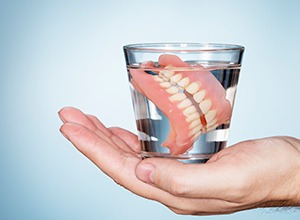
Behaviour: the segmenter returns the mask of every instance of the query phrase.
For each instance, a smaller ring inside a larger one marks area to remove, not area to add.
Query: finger
[[[135,152],[140,153],[141,150],[141,146],[139,141],[137,137],[138,136],[134,134],[129,131],[126,130],[118,127],[112,127],[108,129],[115,135],[121,138],[126,144],[132,148]]]
[[[108,130],[100,120],[99,122],[99,119],[93,115],[91,115],[87,114],[86,116],[93,122],[96,127],[106,135],[109,136],[112,134],[109,129]]]
[[[85,127],[81,125],[73,123],[67,122],[61,126],[60,130],[72,143],[77,149],[87,157],[94,163],[105,173],[110,176],[114,179],[119,179],[118,174],[122,169],[127,161],[128,155],[122,150],[118,148],[112,147],[110,143],[109,143],[100,136],[99,136],[92,131]],[[133,153],[132,155],[129,156],[138,160]]]
[[[223,164],[213,162],[209,164],[184,164],[175,160],[158,158],[148,158],[139,163],[136,169],[136,174],[139,179],[162,190],[167,192],[177,198],[181,198],[181,200],[173,200],[172,202],[168,202],[170,208],[180,214],[194,214],[198,215],[219,214],[231,213],[237,211],[242,210],[249,207],[249,205],[237,202],[233,198],[240,197],[240,192],[236,187],[235,183],[231,184],[232,178],[229,177],[226,170],[231,170],[230,166],[223,169],[219,169],[217,168]]]
[[[128,132],[124,132],[127,130],[125,130],[121,133],[126,136],[123,136],[124,139],[123,139],[119,136],[121,134],[112,132],[114,130],[109,129],[112,134],[111,136],[111,140],[120,148],[127,152],[134,153],[140,158],[141,158],[140,152],[136,151],[134,148],[135,146],[132,147],[132,143],[135,141],[137,141],[137,139],[131,139],[131,136],[127,137],[126,135],[130,135],[132,133]],[[129,143],[130,145],[124,141],[125,138]],[[140,143],[136,142],[135,145]]]
[[[96,132],[99,130],[100,130],[90,118],[81,111],[78,109],[71,107],[65,107],[60,110],[58,114],[64,123],[66,122],[70,122],[78,124],[83,126],[95,132]],[[112,135],[109,131],[109,130],[104,128],[104,125],[103,128],[100,132],[102,132],[99,134],[103,135],[103,134],[109,137]],[[105,131],[106,129],[106,133]]]
[[[83,126],[94,132],[104,140],[112,146],[118,148],[122,148],[129,152],[129,151],[133,150],[127,146],[124,142],[119,140],[119,138],[115,137],[112,132],[108,129],[94,116],[88,116],[84,114],[84,113],[77,109],[72,107],[66,107],[59,111],[59,115],[63,122],[70,122],[82,125]]]
[[[139,143],[137,139],[137,136],[130,132],[124,129],[120,128],[106,128],[101,121],[97,120],[99,119],[93,115],[87,115],[87,116],[94,124],[99,130],[109,137],[115,144],[121,148],[122,148],[128,152],[134,151],[135,152],[139,152],[138,147],[139,149]]]
[[[70,122],[79,124],[84,126],[90,129],[91,130],[95,131],[97,128],[93,122],[81,111],[78,109],[71,107],[64,107],[58,112],[59,116],[64,123],[66,122]]]
[[[161,202],[165,204],[173,200],[173,196],[156,188],[145,183],[136,178],[134,171],[136,166],[140,161],[141,159],[134,154],[127,153],[119,149],[111,147],[108,143],[89,129],[78,124],[68,123],[68,122],[61,126],[60,130],[64,135],[65,137],[69,139],[76,148],[88,158],[106,174],[112,178],[115,182],[128,189],[134,193],[143,197],[155,200]]]
[[[231,178],[228,178],[227,172],[231,170],[221,166],[228,166],[220,161],[207,164],[184,164],[175,160],[155,158],[148,158],[139,163],[136,169],[136,174],[138,178],[145,182],[153,185],[168,192],[173,195],[187,198],[224,199],[224,196],[233,184],[230,183]]]

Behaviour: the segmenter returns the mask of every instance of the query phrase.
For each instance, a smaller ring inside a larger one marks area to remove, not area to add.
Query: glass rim
[[[123,50],[138,51],[160,52],[213,52],[238,51],[244,51],[244,46],[236,44],[218,43],[201,43],[179,42],[171,42],[169,43],[142,43],[130,44],[123,46]]]

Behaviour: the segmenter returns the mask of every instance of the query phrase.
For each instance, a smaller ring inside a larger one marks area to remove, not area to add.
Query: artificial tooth
[[[195,94],[199,89],[200,88],[198,83],[194,82],[193,82],[186,87],[186,91],[190,93],[191,94]]]
[[[165,82],[160,76],[156,75],[152,77],[154,78],[154,80],[158,82]]]
[[[179,92],[179,90],[176,86],[173,86],[169,87],[166,91],[171,94],[174,94]]]
[[[193,95],[194,100],[198,103],[202,103],[201,102],[204,98],[206,94],[206,91],[204,90],[202,90],[198,92]]]
[[[164,75],[165,77],[170,78],[173,74],[174,76],[174,71],[168,70],[161,70],[159,73]]]
[[[203,101],[199,104],[199,106],[203,114],[206,114],[210,109],[212,105],[212,102],[208,99],[207,99]]]
[[[170,82],[162,82],[161,84],[160,82],[160,86],[163,88],[168,88],[172,86]]]
[[[193,113],[186,118],[186,121],[189,122],[193,121],[197,119],[199,119],[200,116],[198,112],[195,112]]]
[[[166,69],[170,69],[175,68],[171,65],[169,65],[164,68]]]
[[[190,99],[184,99],[181,103],[176,106],[180,109],[186,108],[192,105],[192,101],[191,103]]]
[[[190,79],[188,77],[184,77],[186,78],[181,79],[177,84],[181,87],[185,88],[189,83]]]
[[[169,100],[173,102],[176,101],[181,101],[185,99],[186,97],[186,95],[182,93],[177,93],[175,94],[170,97],[169,96]]]
[[[209,123],[214,119],[217,113],[217,111],[215,110],[212,110],[208,111],[208,112],[205,116],[206,122]]]
[[[170,79],[171,81],[176,83],[182,79],[182,74],[176,74],[170,77]]]
[[[213,120],[205,126],[207,127],[208,128],[216,124],[217,123],[217,119],[215,119]]]
[[[192,121],[189,126],[189,129],[193,129],[195,127],[199,125],[201,125],[201,121],[196,119],[197,120]]]
[[[215,124],[211,125],[211,126],[207,128],[207,132],[210,131],[214,130],[215,129],[219,126],[218,124]]]
[[[169,81],[169,77],[168,79],[167,77],[163,75],[158,75],[165,81]]]
[[[202,126],[203,125],[200,125],[194,128],[189,132],[189,136],[193,136],[194,135],[201,130]]]
[[[195,112],[197,112],[197,110],[194,105],[193,105],[189,107],[184,110],[183,113],[185,116],[188,116]]]

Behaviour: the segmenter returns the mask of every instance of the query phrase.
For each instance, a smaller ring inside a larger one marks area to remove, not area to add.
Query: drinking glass
[[[170,158],[176,159],[186,163],[193,163],[206,162],[212,155],[226,147],[239,76],[240,72],[244,47],[239,45],[212,43],[143,43],[123,46],[124,51],[130,88],[139,140],[142,148],[141,154],[143,158],[153,157]]]

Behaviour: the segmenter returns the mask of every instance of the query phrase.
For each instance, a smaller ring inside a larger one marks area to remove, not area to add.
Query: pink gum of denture
[[[175,75],[180,72],[183,78],[187,76],[190,80],[190,83],[197,82],[200,86],[200,90],[204,90],[206,91],[204,100],[209,99],[212,105],[210,109],[216,110],[215,123],[212,128],[206,128],[206,122],[200,118],[203,127],[196,133],[199,135],[191,135],[190,122],[187,121],[187,116],[183,114],[183,109],[178,108],[179,101],[171,101],[169,98],[173,95],[166,91],[154,77],[153,75],[147,73],[142,69],[131,69],[130,73],[132,77],[131,82],[134,87],[154,103],[165,115],[168,119],[170,124],[170,130],[167,139],[162,145],[169,148],[171,154],[176,155],[184,153],[188,151],[196,140],[201,134],[206,132],[229,120],[232,112],[230,103],[226,98],[226,94],[224,89],[218,80],[214,77],[212,73],[208,70],[199,65],[193,66],[183,61],[175,55],[165,54],[159,57],[159,62],[160,68],[155,67],[154,63],[150,61],[142,64],[141,68],[148,68],[154,71],[159,71],[166,67],[166,69],[175,71]],[[177,71],[176,68],[191,68],[191,71]],[[193,70],[193,68],[197,68],[197,70]]]

